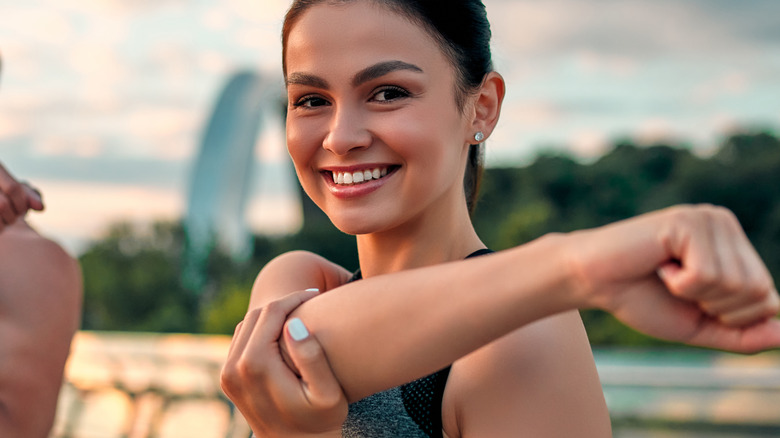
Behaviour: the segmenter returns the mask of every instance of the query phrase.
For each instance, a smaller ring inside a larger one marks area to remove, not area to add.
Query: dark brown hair
[[[485,8],[481,0],[371,0],[396,12],[421,25],[439,44],[445,54],[450,60],[457,73],[455,96],[456,104],[462,112],[465,108],[466,97],[476,91],[481,85],[486,75],[493,70],[490,47],[491,32]],[[472,212],[476,203],[484,166],[484,144],[474,144],[470,146],[464,179],[464,187],[468,209]],[[282,33],[283,55],[283,70],[286,78],[286,51],[288,38],[292,28],[299,18],[308,8],[319,3],[340,4],[352,2],[357,0],[294,0],[285,18]]]

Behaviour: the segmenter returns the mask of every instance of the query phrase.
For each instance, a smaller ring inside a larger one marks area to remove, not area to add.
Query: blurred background
[[[284,148],[284,108],[279,35],[288,0],[26,1],[0,0],[0,51],[4,60],[0,89],[0,159],[17,177],[31,181],[43,191],[48,211],[30,215],[28,221],[80,259],[85,277],[84,330],[77,336],[54,436],[88,437],[141,436],[246,436],[245,425],[220,393],[215,378],[235,324],[243,317],[254,275],[271,257],[290,249],[311,249],[351,269],[358,267],[352,239],[340,233],[301,195]],[[474,221],[485,242],[494,249],[508,248],[547,233],[596,226],[676,203],[709,202],[732,208],[777,279],[780,267],[780,3],[775,0],[597,0],[484,0],[493,26],[495,67],[507,80],[508,93],[499,127],[488,143],[486,176]],[[640,336],[599,312],[583,311],[619,437],[780,436],[780,360],[775,352],[743,357],[674,346]]]

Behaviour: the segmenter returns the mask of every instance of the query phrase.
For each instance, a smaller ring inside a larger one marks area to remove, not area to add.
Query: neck
[[[474,251],[485,247],[475,232],[464,202],[455,209],[447,209],[444,214],[424,213],[417,219],[391,230],[357,236],[358,251],[363,278],[452,261],[461,260]]]

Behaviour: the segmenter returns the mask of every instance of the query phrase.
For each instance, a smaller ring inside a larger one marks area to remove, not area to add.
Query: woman
[[[483,5],[478,0],[294,0],[283,29],[283,63],[289,101],[287,125],[288,148],[303,188],[339,229],[356,237],[361,270],[355,275],[311,253],[295,252],[282,255],[265,266],[256,279],[247,316],[237,328],[223,374],[223,387],[259,436],[515,437],[609,437],[610,423],[587,339],[576,308],[605,308],[630,325],[652,335],[693,344],[742,351],[753,351],[780,345],[780,324],[771,318],[778,312],[778,298],[771,278],[731,213],[711,206],[676,207],[598,229],[545,237],[514,249],[477,257],[486,251],[469,220],[469,207],[477,188],[481,142],[490,136],[499,118],[505,81],[491,68],[488,25]]]

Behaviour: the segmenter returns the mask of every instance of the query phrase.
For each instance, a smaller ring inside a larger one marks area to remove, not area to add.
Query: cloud
[[[776,44],[780,39],[776,16],[780,16],[780,3],[773,0],[752,0],[748,2],[697,0],[682,2],[670,0],[555,0],[539,1],[491,0],[486,2],[497,43],[520,55],[547,56],[579,50],[596,51],[603,54],[651,57],[675,54],[735,52],[749,50],[753,53],[756,39],[768,40]]]
[[[100,138],[91,135],[69,136],[64,136],[51,135],[47,136],[40,136],[35,139],[32,146],[32,155],[51,157],[71,156],[81,158],[94,158],[102,155],[104,149],[102,144]]]
[[[719,74],[707,81],[703,81],[692,89],[690,93],[690,97],[693,102],[697,104],[707,104],[723,96],[742,95],[749,91],[751,87],[751,77],[747,72],[739,71],[730,71]]]
[[[76,254],[83,249],[85,242],[99,238],[109,224],[124,221],[144,223],[154,220],[174,220],[180,218],[185,204],[179,191],[113,184],[94,184],[56,180],[36,180],[35,184],[44,194],[46,209],[43,213],[31,213],[27,218],[42,234],[56,237],[71,253]]]
[[[13,115],[0,113],[0,140],[9,139],[20,136],[29,130],[29,126],[27,125],[27,121]]]

